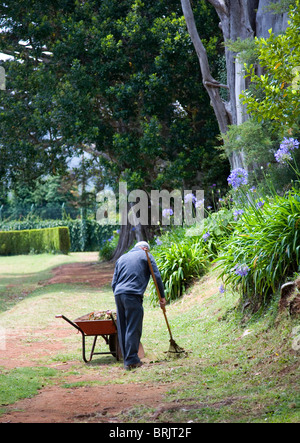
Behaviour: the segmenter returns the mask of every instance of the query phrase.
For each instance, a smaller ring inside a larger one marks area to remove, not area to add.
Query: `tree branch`
[[[36,55],[31,55],[32,51],[32,48],[29,48],[22,46],[21,51],[28,56],[28,58],[34,59],[37,63],[43,63],[47,64],[51,62],[51,55],[45,54],[48,52],[51,53],[45,49],[41,52],[41,55],[37,57]],[[6,55],[14,57],[17,60],[22,59],[20,56],[20,52],[6,49],[1,49],[1,52]]]
[[[188,30],[198,56],[199,61],[203,78],[204,81],[208,81],[212,83],[217,83],[212,76],[210,71],[207,54],[206,50],[199,36],[196,26],[193,12],[191,7],[190,0],[181,0],[182,8],[185,18]]]
[[[214,7],[218,13],[225,14],[227,16],[229,16],[228,8],[227,7],[224,0],[208,0]]]
[[[196,27],[194,16],[191,5],[190,0],[181,0],[182,9],[186,22],[189,33],[197,54],[200,65],[201,72],[202,74],[203,84],[209,95],[211,100],[211,104],[214,110],[219,126],[221,132],[226,133],[230,124],[232,123],[232,116],[228,113],[228,109],[222,99],[218,89],[222,87],[229,88],[215,80],[211,74],[207,53],[205,48],[202,42]]]
[[[100,158],[102,157],[102,158],[111,163],[115,163],[116,164],[121,168],[122,168],[122,166],[119,161],[108,153],[102,151],[98,151],[95,144],[82,144],[80,147],[86,152]]]
[[[224,88],[229,90],[229,89],[228,85],[225,85],[218,82],[213,82],[205,81],[204,84],[209,87],[220,88]]]

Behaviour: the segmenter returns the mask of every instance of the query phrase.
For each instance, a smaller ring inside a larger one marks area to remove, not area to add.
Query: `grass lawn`
[[[24,255],[16,256],[0,256],[0,313],[17,303],[30,293],[35,290],[39,283],[51,277],[51,271],[54,267],[69,263],[79,262],[85,258],[87,254],[83,253],[71,253],[67,255],[57,254]]]
[[[286,315],[277,316],[276,302],[263,317],[243,323],[241,317],[235,308],[239,297],[233,293],[220,294],[216,271],[211,270],[185,297],[167,308],[167,313],[175,341],[189,353],[188,358],[168,359],[166,353],[169,346],[169,337],[162,313],[158,307],[152,307],[146,296],[144,303],[145,312],[142,342],[146,351],[146,364],[138,370],[125,373],[119,369],[123,365],[111,356],[98,356],[88,366],[81,361],[81,336],[75,332],[60,339],[64,345],[63,350],[36,359],[32,355],[32,367],[8,369],[0,368],[0,407],[5,413],[5,405],[14,403],[17,399],[34,395],[44,386],[56,384],[66,389],[71,389],[79,385],[88,387],[95,383],[110,384],[142,383],[167,386],[166,402],[174,404],[155,412],[152,408],[137,406],[118,419],[124,422],[186,422],[295,422],[300,422],[299,353],[292,348],[293,337],[292,332],[299,320],[292,320]],[[32,340],[40,340],[43,347],[55,339],[55,332],[64,322],[54,316],[62,313],[71,319],[95,310],[115,309],[113,294],[109,286],[100,290],[81,285],[58,284],[39,287],[38,281],[49,278],[51,268],[64,262],[79,261],[84,257],[71,254],[68,256],[53,256],[49,255],[0,258],[0,295],[2,299],[0,319],[0,327],[18,331],[27,331],[27,336],[21,339],[25,349],[32,331]],[[58,364],[67,361],[75,362],[68,373],[55,370],[54,362]],[[34,335],[35,330],[53,331],[53,336]],[[81,374],[80,382],[67,380],[70,374]],[[12,291],[6,292],[5,287],[14,284]],[[101,370],[101,377],[95,377]]]

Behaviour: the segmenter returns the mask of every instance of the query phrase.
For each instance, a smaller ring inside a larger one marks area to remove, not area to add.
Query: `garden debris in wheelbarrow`
[[[92,320],[90,321],[97,320],[111,320],[112,316],[113,316],[115,321],[117,320],[117,316],[116,312],[111,311],[107,310],[109,311],[95,311],[89,314],[88,320]]]

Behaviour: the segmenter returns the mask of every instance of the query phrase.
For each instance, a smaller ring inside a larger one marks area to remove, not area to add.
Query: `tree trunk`
[[[129,249],[133,246],[135,241],[139,242],[140,241],[148,241],[149,237],[149,230],[148,226],[145,226],[140,224],[133,226],[128,220],[128,214],[130,210],[133,205],[129,203],[128,208],[128,213],[124,213],[121,215],[127,219],[121,221],[125,224],[121,224],[118,244],[116,249],[111,260],[115,261]]]
[[[133,245],[135,238],[134,231],[132,231],[132,226],[129,224],[125,225],[120,226],[120,231],[118,244],[112,258],[112,261],[116,261],[121,255]]]
[[[269,38],[269,29],[272,29],[275,34],[285,31],[288,25],[288,12],[284,12],[280,14],[276,14],[269,12],[266,8],[272,3],[279,3],[279,1],[273,0],[259,0],[259,5],[257,10],[256,19],[256,36],[258,37]]]
[[[246,87],[242,66],[237,59],[237,54],[230,52],[226,46],[225,51],[227,74],[227,86],[229,89],[229,99],[227,103],[223,103],[217,88],[222,87],[217,81],[211,78],[210,71],[205,49],[197,31],[191,5],[190,0],[181,0],[182,8],[186,21],[188,30],[195,48],[199,61],[204,85],[211,98],[212,104],[219,126],[221,132],[226,133],[229,125],[238,125],[246,121],[248,117],[245,109],[241,104],[239,98],[241,93]],[[214,7],[220,19],[220,22],[225,44],[227,40],[235,41],[239,38],[242,40],[249,38],[268,36],[268,29],[273,28],[274,32],[281,32],[285,30],[287,25],[287,14],[276,14],[267,12],[265,7],[272,3],[278,3],[282,0],[208,0]],[[232,169],[239,167],[247,168],[243,152],[234,152],[229,158]]]

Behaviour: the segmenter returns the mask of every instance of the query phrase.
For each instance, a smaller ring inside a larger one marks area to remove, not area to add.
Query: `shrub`
[[[219,251],[228,238],[232,233],[234,229],[234,216],[233,211],[225,208],[221,208],[218,212],[210,213],[208,217],[204,221],[204,228],[202,233],[200,237],[205,244],[204,248],[207,256],[212,260],[217,257]]]
[[[185,239],[178,242],[166,243],[162,242],[163,244],[155,248],[151,251],[155,259],[161,274],[165,289],[165,294],[168,301],[175,300],[184,294],[186,290],[191,284],[194,279],[202,275],[207,269],[208,265],[208,261],[203,252],[203,242],[200,240],[196,240],[191,237],[186,237]],[[152,280],[151,280],[149,285],[150,297],[152,303],[157,300],[156,290]]]
[[[300,211],[300,198],[296,190],[284,197],[276,196],[256,206],[249,206],[240,219],[233,234],[225,244],[220,255],[216,260],[222,271],[220,275],[225,285],[230,285],[235,289],[239,290],[242,296],[256,305],[261,302],[269,301],[272,294],[278,290],[288,277],[299,271],[300,249],[300,235],[299,231]]]
[[[113,235],[108,239],[106,241],[100,249],[99,254],[99,258],[102,260],[109,261],[112,257],[115,250],[118,244],[119,236],[117,232],[118,231],[114,231]]]
[[[4,231],[0,232],[0,255],[11,255],[28,254],[32,252],[38,253],[45,252],[60,252],[66,254],[69,252],[70,246],[70,239],[68,227],[60,227],[58,228],[37,229],[18,231]]]
[[[83,223],[81,219],[71,220],[50,220],[28,219],[29,220],[20,221],[0,222],[0,229],[1,231],[41,229],[55,227],[61,227],[65,226],[69,228],[70,240],[71,244],[70,249],[71,252],[91,251],[96,251],[103,246],[107,238],[111,237],[114,226],[102,226],[98,224],[96,220],[90,219],[86,219]]]

